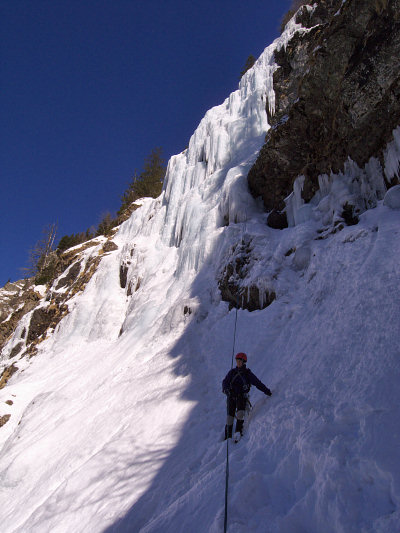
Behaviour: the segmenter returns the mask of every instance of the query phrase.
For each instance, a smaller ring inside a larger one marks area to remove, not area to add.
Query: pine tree
[[[116,221],[115,220],[112,216],[110,212],[105,212],[107,213],[103,214],[102,218],[97,228],[96,235],[104,235],[106,236],[110,234],[111,229],[117,225]]]
[[[144,197],[151,197],[155,198],[161,194],[163,182],[166,170],[165,162],[162,156],[162,148],[156,146],[145,160],[143,170],[138,174],[136,170],[131,182],[121,198],[121,206],[118,212],[118,216],[122,216],[126,211],[130,209],[131,204],[138,199]]]
[[[246,72],[255,64],[256,59],[253,55],[249,55],[243,68],[243,69],[240,74],[240,78],[238,79],[241,79]]]
[[[165,163],[162,157],[162,149],[158,146],[147,157],[144,164],[144,168],[136,182],[136,191],[139,197],[151,197],[155,198],[161,194],[163,181],[165,173]]]
[[[57,250],[62,252],[70,248],[78,245],[88,241],[93,238],[96,234],[96,230],[92,228],[88,228],[85,232],[81,232],[76,234],[66,235],[61,238],[57,246]]]

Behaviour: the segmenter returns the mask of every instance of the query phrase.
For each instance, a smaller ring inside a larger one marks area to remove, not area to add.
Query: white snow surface
[[[273,50],[300,29],[289,23],[283,36],[266,49],[253,68],[244,75],[238,91],[206,114],[190,141],[188,150],[170,160],[163,194],[156,200],[146,198],[113,238],[119,249],[105,256],[85,290],[69,303],[70,311],[32,359],[15,361],[20,370],[0,392],[1,415],[12,414],[0,431],[0,520],[2,532],[67,532],[216,533],[223,530],[226,445],[221,441],[226,409],[220,383],[230,367],[233,350],[247,352],[251,370],[273,391],[271,399],[252,391],[253,411],[246,435],[237,445],[230,444],[228,532],[319,533],[391,533],[400,529],[400,352],[398,340],[400,317],[400,211],[383,205],[382,170],[372,161],[368,171],[349,167],[338,179],[320,177],[321,193],[308,208],[300,202],[301,179],[290,202],[294,225],[283,231],[267,228],[265,213],[247,191],[246,177],[268,130],[265,111],[267,100],[273,110]],[[246,284],[275,292],[278,298],[265,310],[237,312],[237,336],[233,346],[235,314],[221,298],[217,280],[224,266],[245,249],[250,249]],[[360,206],[360,222],[339,232],[334,224],[338,209],[347,200]],[[120,288],[120,265],[128,267],[127,288]]]

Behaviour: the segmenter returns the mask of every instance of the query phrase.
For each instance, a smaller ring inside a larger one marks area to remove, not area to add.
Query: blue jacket
[[[239,396],[248,393],[250,390],[251,385],[253,385],[265,394],[271,396],[271,391],[245,366],[239,369],[238,367],[231,369],[225,377],[222,383],[222,389],[224,393],[233,396]]]

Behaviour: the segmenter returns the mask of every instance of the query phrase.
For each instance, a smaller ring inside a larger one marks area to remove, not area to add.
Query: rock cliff
[[[305,176],[302,192],[303,199],[308,202],[318,190],[318,175],[340,172],[349,157],[362,169],[373,156],[383,164],[383,151],[393,137],[393,131],[400,122],[400,0],[320,0],[312,6],[305,3],[296,14],[296,21],[309,31],[296,33],[286,48],[281,48],[274,56],[279,68],[274,72],[275,110],[273,114],[267,111],[271,128],[266,135],[265,144],[248,176],[249,187],[255,197],[261,196],[266,209],[270,211],[269,224],[274,227],[284,227],[287,223],[284,208],[284,199],[289,195],[298,176]],[[386,186],[398,184],[398,177],[385,175]]]

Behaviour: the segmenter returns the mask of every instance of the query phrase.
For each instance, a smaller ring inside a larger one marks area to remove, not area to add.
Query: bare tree
[[[51,254],[54,250],[54,244],[57,232],[57,225],[54,223],[43,228],[42,233],[42,237],[29,252],[28,267],[22,269],[25,273],[25,277],[37,276],[41,272],[49,267],[51,260]]]

